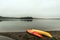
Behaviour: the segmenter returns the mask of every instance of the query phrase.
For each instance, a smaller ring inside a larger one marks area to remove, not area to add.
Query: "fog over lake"
[[[39,18],[60,18],[60,0],[0,0],[0,16],[9,17],[26,17],[27,16]],[[18,20],[19,21],[4,21],[0,22],[0,32],[21,32],[22,30],[22,32],[29,28],[30,28],[33,29],[31,28],[37,29],[46,30],[47,31],[51,31],[60,30],[60,20],[35,20],[31,22],[22,21]]]

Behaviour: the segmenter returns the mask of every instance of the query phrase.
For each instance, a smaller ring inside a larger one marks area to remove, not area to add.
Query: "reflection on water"
[[[53,30],[51,31],[56,30],[60,30],[60,20],[35,20],[31,22],[23,21],[4,21],[0,22],[0,32],[18,32],[22,31],[22,32],[29,28],[39,29],[49,31]]]

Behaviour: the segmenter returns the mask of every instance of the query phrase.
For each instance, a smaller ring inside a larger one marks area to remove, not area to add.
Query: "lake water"
[[[27,30],[25,29],[38,29],[48,31],[53,31],[60,30],[60,20],[35,20],[31,22],[23,21],[1,21],[0,24],[0,32],[22,32]]]

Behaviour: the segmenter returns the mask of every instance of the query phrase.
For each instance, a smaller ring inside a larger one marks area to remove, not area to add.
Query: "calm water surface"
[[[47,31],[51,31],[60,30],[60,20],[35,20],[31,22],[23,21],[4,21],[0,22],[0,32],[22,32],[29,28],[30,28],[33,29],[31,28],[35,29],[39,29]]]

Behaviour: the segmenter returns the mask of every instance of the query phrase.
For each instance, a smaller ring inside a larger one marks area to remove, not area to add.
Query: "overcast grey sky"
[[[60,17],[60,0],[0,0],[0,15],[3,16],[10,16],[19,17],[26,16],[39,17]]]

